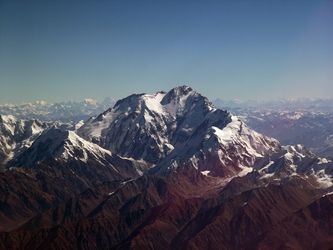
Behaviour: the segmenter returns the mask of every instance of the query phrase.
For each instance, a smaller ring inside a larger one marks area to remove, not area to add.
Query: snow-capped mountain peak
[[[4,164],[13,158],[17,155],[22,151],[31,146],[32,142],[50,125],[36,120],[21,120],[11,115],[0,115],[0,165]]]
[[[78,134],[82,137],[97,143],[103,147],[127,157],[132,157],[136,159],[144,159],[151,163],[155,163],[168,154],[179,144],[184,143],[191,135],[195,127],[199,126],[202,121],[209,112],[213,110],[212,104],[204,97],[187,86],[183,86],[172,89],[168,93],[162,92],[158,92],[154,94],[138,94],[132,95],[117,102],[114,107],[99,115],[95,120],[88,122],[78,130]]]
[[[91,98],[87,98],[85,99],[84,99],[83,103],[86,105],[90,105],[94,106],[98,105],[98,101]]]
[[[226,111],[217,109],[210,103],[208,99],[187,86],[179,86],[167,92],[158,92],[154,94],[138,94],[132,95],[117,102],[115,106],[101,114],[94,120],[86,122],[77,132],[80,136],[101,146],[125,157],[130,157],[136,159],[142,159],[155,165],[159,168],[169,168],[176,165],[171,163],[177,161],[182,166],[191,159],[200,162],[206,157],[216,158],[222,164],[215,164],[223,168],[231,164],[234,160],[226,158],[222,155],[233,148],[234,156],[245,160],[241,163],[233,163],[235,170],[230,172],[237,172],[242,165],[253,163],[256,157],[262,157],[270,150],[278,145],[277,141],[263,136],[251,130],[240,120]],[[206,170],[207,164],[201,164],[199,169]],[[219,176],[218,170],[214,172]]]
[[[11,164],[20,166],[21,165],[28,167],[32,167],[41,161],[51,159],[66,161],[70,159],[74,159],[79,160],[83,162],[87,162],[91,158],[96,160],[103,159],[108,156],[111,156],[111,152],[107,150],[102,148],[95,144],[87,141],[77,135],[74,131],[70,131],[59,128],[53,127],[44,132],[42,135],[37,138],[29,149],[24,152]]]

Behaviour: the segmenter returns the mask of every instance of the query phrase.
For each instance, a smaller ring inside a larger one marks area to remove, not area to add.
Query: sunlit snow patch
[[[209,170],[204,170],[206,171],[201,171],[201,175],[202,174],[206,176],[208,176],[210,172]]]

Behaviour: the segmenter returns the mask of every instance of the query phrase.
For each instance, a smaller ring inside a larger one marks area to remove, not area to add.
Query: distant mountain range
[[[106,98],[101,102],[88,98],[81,102],[76,102],[72,101],[68,102],[50,103],[43,101],[35,101],[35,102],[17,105],[11,104],[6,104],[0,105],[0,114],[5,115],[12,115],[20,119],[37,119],[43,121],[50,121],[73,122],[78,122],[81,120],[85,120],[92,116],[94,116],[113,106],[115,102],[112,98]]]
[[[270,110],[281,111],[289,111],[293,112],[298,111],[321,112],[332,112],[333,106],[333,99],[322,99],[300,98],[294,99],[281,99],[265,101],[266,100],[229,100],[215,99],[214,103],[217,107],[221,107],[225,108],[229,110],[246,109],[250,110],[255,109],[266,110],[266,111]]]
[[[325,156],[333,156],[333,100],[323,100],[317,99],[313,100],[305,99],[298,99],[294,100],[284,100],[272,102],[241,102],[216,100],[215,105],[221,108],[226,108],[246,122],[250,127],[263,134],[276,138],[283,144],[292,144],[299,143],[304,145],[315,152]]]
[[[179,86],[167,92],[162,91],[152,94],[135,94],[118,101],[112,106],[77,126],[75,119],[63,120],[71,123],[22,119],[7,114],[0,116],[1,165],[0,180],[0,249],[208,249],[328,249],[333,246],[332,218],[333,214],[333,168],[332,157],[319,155],[299,144],[287,145],[251,129],[247,124],[251,117],[249,112],[239,117],[224,109],[217,108],[205,97],[188,86]],[[298,115],[287,113],[288,120],[299,120]],[[318,124],[330,125],[318,119]]]

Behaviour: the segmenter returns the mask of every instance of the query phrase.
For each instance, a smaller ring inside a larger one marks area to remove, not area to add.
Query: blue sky
[[[127,0],[110,1],[104,0],[59,0],[55,1],[43,0],[0,0],[0,103],[9,102],[19,103],[40,99],[51,101],[78,100],[88,97],[99,99],[109,96],[116,98],[121,98],[133,93],[150,92],[167,89],[186,83],[210,98],[237,99],[266,99],[308,97],[321,98],[333,98],[333,1],[309,0],[222,0],[218,1],[208,0],[149,1]]]

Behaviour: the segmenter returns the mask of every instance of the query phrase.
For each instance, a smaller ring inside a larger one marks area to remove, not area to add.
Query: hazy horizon
[[[56,100],[38,99],[34,99],[23,101],[15,101],[17,102],[12,101],[6,102],[0,101],[0,105],[12,105],[17,106],[15,105],[35,104],[39,104],[43,105],[42,103],[46,104],[67,103],[71,103],[71,102],[75,103],[88,101],[100,103],[107,101],[112,101],[116,102],[127,97],[132,94],[152,94],[156,93],[160,91],[169,91],[167,90],[157,90],[157,91],[141,93],[132,93],[128,95],[119,98],[115,98],[111,96],[102,97],[100,98],[94,98],[87,96],[80,99],[75,99],[77,100],[71,99]],[[282,98],[260,99],[252,99],[226,98],[218,97],[214,98],[210,98],[206,96],[209,100],[213,102],[217,102],[221,101],[223,102],[238,103],[242,104],[243,103],[255,103],[253,102],[262,103],[272,103],[281,101],[290,102],[303,102],[310,101],[308,102],[319,101],[333,101],[333,97],[329,98],[314,98],[308,97],[286,98]]]
[[[333,2],[320,0],[270,1],[257,0],[249,1],[139,1],[63,1],[35,0],[31,1],[9,0],[1,0],[0,6],[0,103],[25,103],[37,100],[45,100],[49,102],[78,101],[88,98],[101,100],[109,96],[117,100],[134,93],[154,93],[160,90],[167,91],[175,86],[187,84],[211,100],[219,98],[225,100],[272,100],[297,98],[333,99],[333,30],[330,26],[333,22]]]

